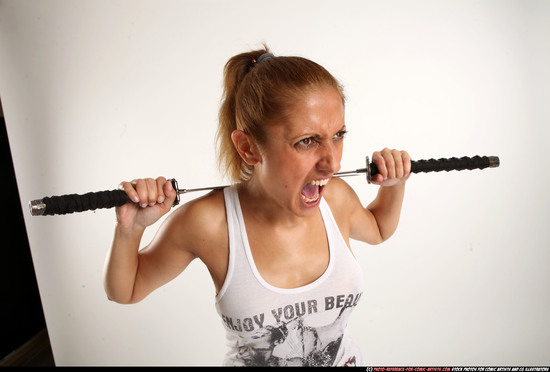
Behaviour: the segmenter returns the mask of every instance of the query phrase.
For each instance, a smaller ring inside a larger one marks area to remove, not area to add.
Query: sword
[[[71,194],[47,197],[30,201],[29,207],[31,216],[59,215],[98,209],[118,207],[127,203],[133,203],[124,191],[118,189],[81,194]],[[499,167],[500,161],[497,156],[473,156],[475,157],[448,158],[434,159],[411,161],[411,173],[422,173],[446,171],[455,171],[491,168]],[[374,176],[380,172],[375,164],[370,162],[368,155],[366,161],[366,167],[354,170],[335,173],[333,177],[345,177],[365,174],[368,183],[370,184]],[[172,207],[180,203],[180,195],[191,192],[219,190],[231,185],[180,189],[175,179],[169,179],[177,195]]]

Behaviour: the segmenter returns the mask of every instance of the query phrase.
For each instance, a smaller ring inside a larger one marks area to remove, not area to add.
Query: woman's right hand
[[[129,229],[144,229],[156,222],[171,209],[173,203],[177,195],[176,190],[172,187],[172,183],[162,176],[155,179],[149,178],[141,179],[137,179],[130,182],[123,182],[119,185],[119,189],[123,190],[134,203],[128,203],[116,208],[117,223],[121,227]]]

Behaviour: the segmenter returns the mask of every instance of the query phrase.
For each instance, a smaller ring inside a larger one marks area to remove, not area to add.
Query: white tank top
[[[358,303],[363,290],[362,270],[351,253],[339,230],[328,205],[323,198],[319,205],[328,238],[330,257],[327,269],[317,280],[302,287],[287,289],[275,287],[264,281],[257,269],[251,253],[237,190],[234,186],[224,189],[229,236],[229,264],[224,284],[216,297],[216,307],[226,331],[227,343],[229,348],[224,361],[224,365],[327,366],[364,365],[360,351],[348,334],[346,327],[350,313]]]

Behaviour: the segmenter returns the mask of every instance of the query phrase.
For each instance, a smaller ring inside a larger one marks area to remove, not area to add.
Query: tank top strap
[[[241,229],[239,221],[239,205],[237,189],[235,185],[233,185],[228,187],[224,188],[224,196],[226,212],[226,216],[228,231],[229,250],[228,267],[226,277],[222,287],[216,296],[216,299],[220,299],[229,287],[232,278],[235,270],[235,262],[242,261],[241,257],[245,254],[239,249],[242,245],[237,243],[241,237]]]
[[[343,249],[349,253],[351,253],[347,244],[344,239],[333,215],[329,205],[323,197],[319,205],[321,213],[323,219],[328,240],[332,245],[333,243],[335,253],[341,254]]]

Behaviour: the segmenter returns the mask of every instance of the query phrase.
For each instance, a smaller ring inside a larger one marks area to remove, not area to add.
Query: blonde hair
[[[232,182],[243,182],[249,180],[254,168],[244,162],[235,148],[231,139],[232,132],[237,129],[242,131],[261,144],[267,140],[266,128],[269,124],[284,118],[295,103],[313,89],[330,87],[335,89],[341,97],[344,104],[345,98],[342,85],[324,68],[311,60],[299,57],[277,57],[270,55],[265,55],[259,63],[259,57],[271,51],[265,44],[263,49],[256,50],[236,55],[227,62],[224,69],[224,88],[221,106],[219,112],[219,121],[217,133],[218,153],[218,165],[223,175],[228,176]]]

